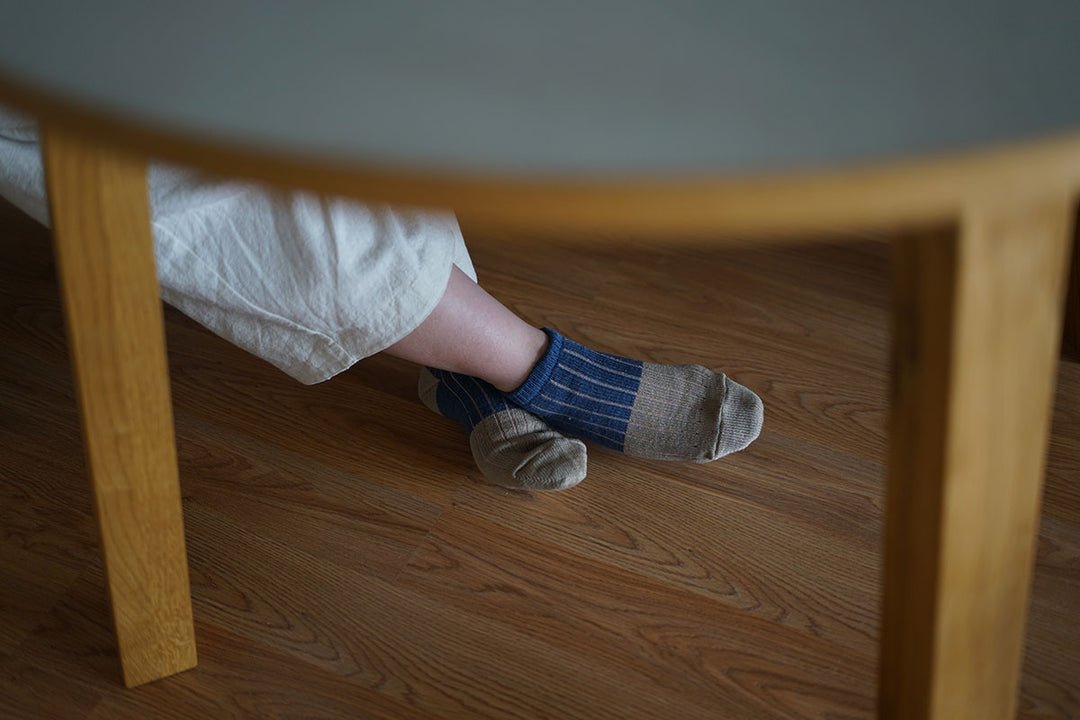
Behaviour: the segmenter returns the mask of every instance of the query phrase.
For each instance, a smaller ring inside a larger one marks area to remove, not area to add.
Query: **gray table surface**
[[[1080,0],[893,2],[822,0],[659,1],[619,0],[544,1],[412,0],[373,2],[274,0],[0,0],[0,75],[156,126],[265,150],[399,168],[581,176],[725,174],[832,166],[972,148],[1080,129]]]

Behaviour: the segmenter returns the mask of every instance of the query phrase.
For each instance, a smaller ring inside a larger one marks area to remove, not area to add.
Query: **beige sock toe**
[[[475,463],[490,483],[505,487],[541,491],[555,491],[568,489],[578,484],[585,478],[587,470],[586,446],[579,440],[568,438],[553,430],[542,420],[520,408],[510,408],[490,415],[475,426],[468,437]],[[421,400],[429,409],[439,414],[436,397],[439,380],[427,370],[421,369],[418,390]]]
[[[645,363],[627,427],[624,451],[628,454],[652,459],[708,462],[745,448],[758,436],[763,422],[763,405],[756,394],[722,374],[698,365],[665,365]]]
[[[587,475],[586,446],[579,440],[566,438],[550,428],[541,420],[521,409],[513,408],[495,413],[476,425],[470,435],[469,440],[475,462],[488,480],[500,486],[543,491],[554,491],[568,489],[580,483]]]

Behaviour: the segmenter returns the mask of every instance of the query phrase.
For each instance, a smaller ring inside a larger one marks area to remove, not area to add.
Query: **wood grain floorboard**
[[[410,591],[407,587],[361,576],[304,554],[279,542],[241,532],[216,512],[191,503],[189,511],[193,556],[205,559],[192,565],[193,578],[204,600],[196,606],[204,619],[289,653],[324,670],[349,677],[351,681],[449,717],[538,717],[619,718],[635,707],[652,716],[680,703],[678,696],[650,692],[648,688],[625,687],[623,675],[590,657],[576,657],[570,650],[532,639],[517,629],[494,622],[482,613],[457,608]],[[325,594],[325,600],[310,591],[312,587]]]
[[[442,506],[420,500],[357,473],[348,473],[323,465],[314,465],[310,458],[185,414],[177,418],[180,463],[187,469],[183,493],[184,499],[215,508],[255,533],[287,538],[292,546],[347,568],[392,580],[430,530],[443,510]]]
[[[672,485],[645,474],[619,473],[618,477],[594,468],[592,482],[571,497],[524,499],[494,496],[481,490],[463,491],[454,510],[439,521],[439,532],[452,522],[491,522],[523,538],[536,538],[551,547],[629,571],[636,576],[700,595],[720,604],[812,636],[826,638],[856,652],[872,646],[876,636],[879,559],[874,549],[738,498],[711,491]]]
[[[664,362],[700,363],[725,370],[763,395],[767,410],[765,432],[749,450],[710,465],[674,465],[628,458],[591,447],[589,479],[568,494],[534,495],[485,486],[473,465],[462,430],[416,402],[414,366],[376,357],[320,386],[303,387],[169,309],[166,320],[200,664],[196,670],[128,691],[120,685],[48,233],[0,202],[0,716],[18,718],[370,718],[374,720],[747,718],[872,718],[879,611],[887,398],[889,244],[879,237],[828,239],[818,246],[579,250],[557,238],[467,237],[484,286],[533,323],[551,325],[598,348]],[[1062,362],[1059,373],[1020,701],[1021,719],[1080,717],[1080,363]]]
[[[0,656],[0,696],[3,700],[3,716],[9,720],[60,720],[66,718],[87,718],[102,701],[102,694],[82,684],[72,682],[62,674],[25,662],[14,656]]]
[[[1037,552],[1037,563],[1033,587],[1029,622],[1027,626],[1026,661],[1021,700],[1023,717],[1080,717],[1080,688],[1077,681],[1076,646],[1078,640],[1075,634],[1080,608],[1080,539],[1071,523],[1044,514]]]
[[[1055,410],[1048,453],[1046,483],[1044,493],[1043,515],[1070,521],[1075,526],[1080,526],[1080,455],[1080,403],[1076,400],[1080,395],[1080,362],[1061,361],[1059,368]]]
[[[355,718],[359,720],[423,720],[434,717],[412,705],[397,701],[385,694],[358,685],[346,677],[330,673],[298,672],[295,657],[258,645],[215,625],[196,623],[196,631],[201,643],[210,648],[210,652],[200,652],[199,672],[180,676],[169,682],[140,687],[135,698],[119,693],[109,694],[88,717],[94,720],[158,718],[180,720],[194,718],[234,718],[238,720],[255,717],[290,718]]]
[[[4,618],[0,626],[0,654],[11,653],[40,623],[48,611],[79,577],[78,571],[59,563],[42,558],[40,554],[21,548],[14,543],[5,541],[0,546],[0,576],[5,580],[0,586],[0,617]]]
[[[872,694],[871,657],[841,647],[827,639],[798,631],[766,617],[757,617],[696,593],[673,591],[670,584],[649,579],[615,565],[553,547],[549,538],[518,533],[482,520],[466,520],[448,513],[402,577],[401,584],[422,588],[429,597],[465,608],[480,608],[486,616],[523,630],[537,639],[593,656],[617,668],[627,682],[655,694],[674,691],[683,702],[692,701],[716,717],[791,717],[800,705],[817,707],[817,712],[839,716],[864,716],[871,710],[867,698]],[[479,535],[495,540],[491,548],[479,553],[472,539]],[[670,558],[657,558],[657,562],[679,563]],[[680,672],[670,672],[673,661]]]
[[[316,386],[305,387],[260,363],[256,373],[236,372],[235,367],[182,351],[206,332],[193,327],[174,327],[168,337],[178,351],[170,352],[170,365],[174,380],[174,400],[178,407],[191,408],[191,412],[223,426],[232,426],[249,435],[299,453],[344,472],[378,473],[384,484],[430,502],[445,503],[464,478],[459,470],[470,467],[472,461],[454,433],[444,433],[432,439],[432,426],[441,427],[427,410],[417,405],[415,398],[406,399],[361,386],[349,373]],[[425,462],[417,462],[418,456],[431,448],[431,456],[423,455]],[[459,452],[441,452],[443,445]]]

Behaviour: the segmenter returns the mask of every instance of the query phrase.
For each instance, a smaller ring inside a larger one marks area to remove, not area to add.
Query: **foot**
[[[505,487],[545,491],[563,490],[575,486],[585,478],[587,466],[585,445],[580,441],[564,437],[532,414],[507,402],[505,395],[484,381],[469,376],[438,370],[422,368],[419,384],[420,399],[433,411],[455,420],[465,428],[475,462],[487,481]]]
[[[566,338],[551,329],[544,329],[550,340],[548,350],[522,385],[505,396],[517,406],[546,421],[553,429],[635,456],[653,459],[708,462],[747,447],[758,436],[763,420],[763,404],[753,392],[724,375],[698,365],[659,365],[595,351]]]

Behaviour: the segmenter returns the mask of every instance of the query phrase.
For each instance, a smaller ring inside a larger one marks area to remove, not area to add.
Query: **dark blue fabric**
[[[503,393],[484,381],[470,376],[429,368],[433,375],[440,381],[437,389],[436,404],[443,415],[457,421],[469,432],[483,419],[498,411],[511,407]]]
[[[554,429],[622,451],[629,418],[640,383],[643,362],[592,350],[563,336],[551,329],[545,328],[550,340],[549,348],[520,388],[507,396],[511,401],[543,419]]]

